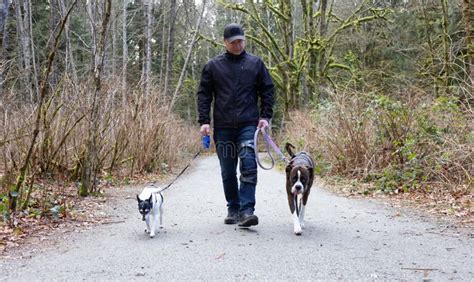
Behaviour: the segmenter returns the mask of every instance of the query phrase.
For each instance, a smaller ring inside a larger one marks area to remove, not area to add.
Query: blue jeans
[[[255,158],[255,154],[253,138],[257,126],[250,125],[239,128],[222,128],[214,130],[214,141],[216,145],[217,154],[220,162],[222,180],[228,209],[230,211],[253,214],[256,200],[255,195],[257,180],[257,166]],[[239,168],[240,170],[240,188],[238,182],[236,172],[238,160],[240,160]]]

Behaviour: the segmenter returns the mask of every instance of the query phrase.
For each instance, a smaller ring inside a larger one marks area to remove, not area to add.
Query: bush
[[[291,112],[290,120],[285,127],[288,141],[295,142],[302,149],[310,151],[324,169],[316,171],[324,175],[338,175],[374,183],[378,189],[385,192],[418,190],[423,188],[427,190],[431,185],[441,185],[446,187],[467,186],[472,185],[474,156],[473,139],[473,129],[474,121],[472,113],[462,112],[456,99],[444,96],[433,99],[419,90],[412,93],[394,97],[373,93],[352,93],[345,95],[334,96],[327,102],[316,110],[308,112]]]
[[[198,130],[185,125],[181,118],[168,113],[164,96],[155,90],[148,97],[144,97],[141,91],[126,93],[126,98],[116,94],[122,92],[114,88],[113,81],[104,82],[98,102],[99,108],[97,147],[97,170],[99,177],[109,177],[123,178],[140,173],[169,172],[193,155],[199,141]],[[34,190],[35,179],[54,179],[78,182],[81,178],[81,171],[90,134],[90,112],[93,95],[86,85],[72,85],[66,81],[56,88],[55,94],[50,96],[42,109],[41,128],[33,150],[33,154],[27,166],[27,171],[24,184],[16,190],[19,194],[18,199],[28,202],[30,193]],[[0,113],[4,120],[0,124],[0,131],[7,133],[0,140],[0,171],[14,177],[7,181],[6,177],[0,182],[2,189],[0,193],[8,193],[9,186],[17,182],[12,180],[18,175],[30,146],[34,127],[30,118],[36,114],[35,104],[19,101],[17,97],[5,97],[0,105]]]

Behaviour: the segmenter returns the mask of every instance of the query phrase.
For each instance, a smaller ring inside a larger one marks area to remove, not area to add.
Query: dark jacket
[[[274,86],[269,73],[261,59],[244,51],[244,52],[237,56],[227,52],[211,59],[205,66],[203,70],[198,91],[198,100],[199,124],[210,124],[210,112],[211,104],[214,99],[213,118],[215,128],[235,128],[247,125],[257,125],[259,118],[271,119],[273,113],[274,95]],[[258,106],[258,99],[260,99],[260,112]]]

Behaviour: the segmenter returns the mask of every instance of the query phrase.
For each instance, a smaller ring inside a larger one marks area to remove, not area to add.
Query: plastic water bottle
[[[202,145],[203,149],[207,149],[206,150],[210,148],[210,144],[211,140],[209,135],[203,135],[202,138]]]

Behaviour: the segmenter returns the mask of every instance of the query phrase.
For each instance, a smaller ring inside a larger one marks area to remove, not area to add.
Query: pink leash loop
[[[266,132],[264,128],[257,128],[254,135],[255,155],[256,161],[259,166],[263,169],[265,170],[269,170],[273,168],[275,163],[275,161],[273,157],[270,152],[270,145],[274,151],[280,156],[281,160],[287,163],[288,163],[288,160],[271,138]],[[258,136],[261,131],[264,140],[267,153],[270,158],[271,162],[271,166],[269,167],[264,167],[261,162],[259,157],[258,150]]]

